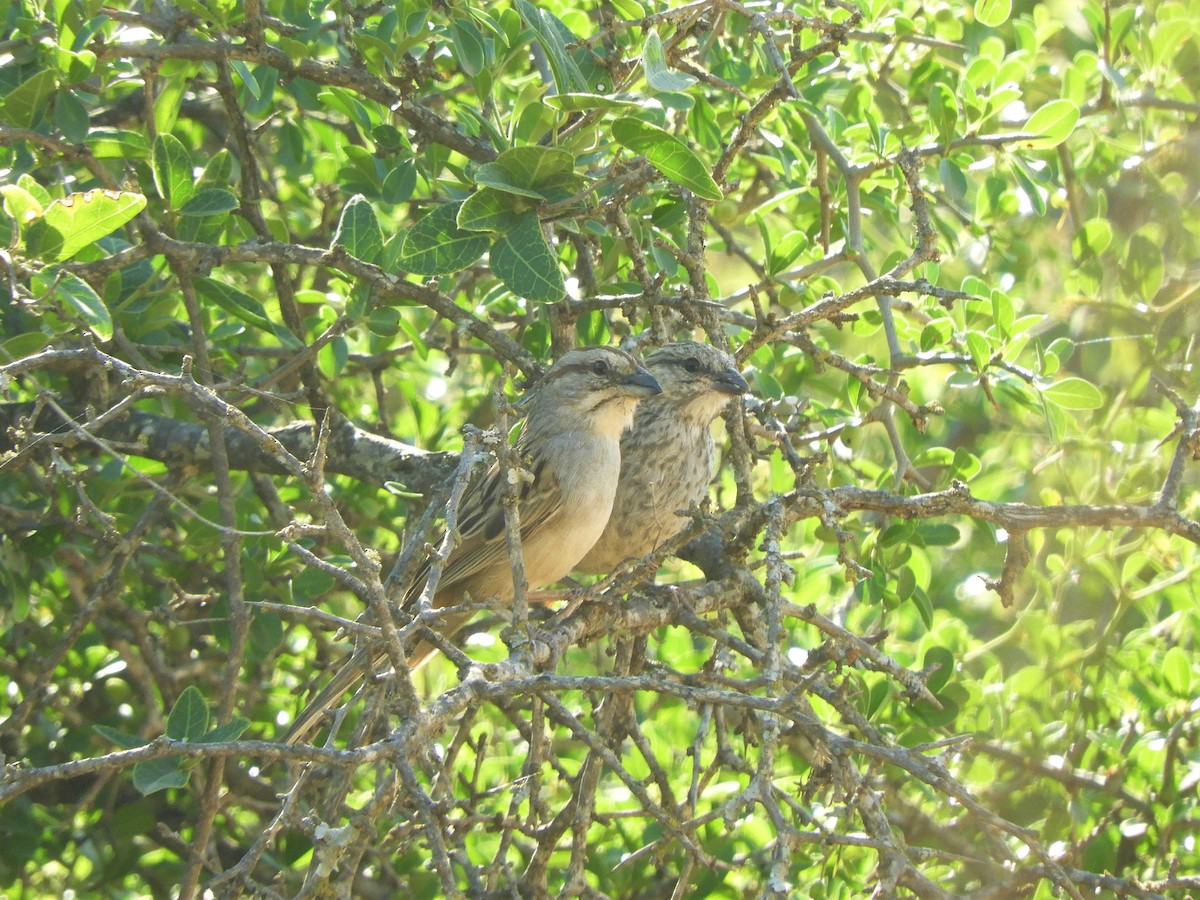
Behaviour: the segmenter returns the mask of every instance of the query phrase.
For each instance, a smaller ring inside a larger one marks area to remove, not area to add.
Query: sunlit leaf
[[[982,24],[991,28],[996,28],[1004,24],[1011,14],[1011,0],[976,0],[974,7],[975,18]]]
[[[515,218],[512,226],[498,238],[491,252],[491,263],[493,270],[513,293],[533,301],[554,301],[562,298],[565,288],[558,261],[542,233],[541,227],[535,214],[528,212]]]
[[[155,141],[153,149],[153,172],[156,186],[160,195],[170,207],[177,209],[191,199],[195,192],[190,154],[179,139],[170,134],[159,134]]]
[[[1040,137],[1027,142],[1025,146],[1035,149],[1047,149],[1055,147],[1064,141],[1071,134],[1079,117],[1079,109],[1071,100],[1061,99],[1046,104],[1037,109],[1030,117],[1022,130],[1029,133],[1040,135]]]
[[[87,247],[125,225],[146,206],[146,197],[137,193],[96,189],[81,193],[73,193],[46,206],[41,216],[29,220],[29,252],[48,262],[68,260]],[[33,236],[36,225],[36,243]]]
[[[1088,410],[1100,408],[1104,403],[1104,395],[1094,384],[1077,377],[1068,377],[1055,382],[1041,389],[1042,396],[1049,402],[1063,409],[1072,410]]]
[[[189,686],[179,696],[167,718],[166,736],[174,740],[191,741],[197,740],[207,732],[210,715],[208,706],[199,689],[194,686]]]
[[[696,154],[682,142],[664,130],[631,117],[622,117],[613,122],[612,131],[615,140],[632,151],[642,155],[662,174],[706,200],[717,201],[724,197],[708,169]]]
[[[648,30],[642,53],[642,61],[647,83],[656,91],[683,91],[695,85],[699,79],[691,75],[673,70],[667,63],[661,39],[656,30]]]
[[[405,235],[396,260],[397,266],[415,274],[428,275],[449,274],[460,270],[477,261],[488,248],[490,242],[486,236],[459,228],[456,221],[461,204],[443,204],[418,221]]]
[[[383,236],[381,227],[373,207],[362,195],[356,195],[351,198],[343,209],[332,242],[332,246],[343,246],[350,255],[365,262],[373,263],[377,261],[383,246]]]

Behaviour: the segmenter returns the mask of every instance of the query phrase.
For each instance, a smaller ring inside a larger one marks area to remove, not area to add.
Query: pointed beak
[[[646,370],[639,365],[632,374],[623,379],[620,383],[625,393],[631,396],[646,397],[660,394],[662,390],[657,380]]]
[[[732,367],[728,367],[719,374],[713,378],[713,386],[719,391],[733,395],[740,395],[749,392],[749,386],[742,374]]]

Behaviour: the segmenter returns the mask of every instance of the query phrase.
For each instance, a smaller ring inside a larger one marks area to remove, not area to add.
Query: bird
[[[603,532],[613,505],[621,466],[620,436],[631,425],[637,403],[662,391],[656,379],[630,354],[617,348],[599,346],[574,349],[563,354],[517,404],[528,412],[514,450],[528,476],[519,489],[518,507],[524,576],[531,590],[558,581],[574,567]],[[507,477],[497,462],[464,492],[459,509],[458,540],[446,559],[432,604],[437,608],[457,605],[466,595],[481,601],[492,597],[510,603],[515,593],[505,534],[504,496]],[[381,648],[360,648],[298,716],[283,740],[290,744],[304,740],[371,665],[372,670],[387,658]],[[401,610],[413,612],[431,568],[427,561],[403,594]],[[436,650],[424,643],[407,657],[410,670],[422,665]],[[469,616],[452,616],[439,630],[451,637]]]
[[[644,365],[659,383],[663,391],[637,406],[633,426],[621,438],[621,470],[612,511],[602,535],[575,568],[585,574],[610,573],[621,561],[649,554],[688,525],[688,519],[678,514],[703,500],[714,473],[715,447],[710,425],[732,399],[750,391],[732,356],[710,345],[692,340],[667,344],[645,356]]]

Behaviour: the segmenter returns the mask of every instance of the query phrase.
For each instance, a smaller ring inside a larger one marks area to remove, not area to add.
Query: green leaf
[[[218,215],[223,215],[239,208],[240,203],[236,195],[224,188],[207,188],[200,191],[179,208],[181,215],[192,217],[202,217]]]
[[[914,605],[918,612],[926,629],[931,630],[934,625],[934,612],[932,602],[926,592],[917,586],[913,591],[909,599]]]
[[[229,313],[246,322],[273,333],[274,329],[265,309],[256,299],[238,289],[212,278],[200,276],[193,280],[197,292],[201,297]]]
[[[576,112],[594,109],[638,108],[642,107],[642,103],[636,100],[590,93],[570,93],[550,96],[544,98],[545,105],[563,112]]]
[[[642,61],[647,82],[655,91],[674,92],[686,90],[696,84],[698,79],[691,75],[672,70],[667,63],[661,39],[656,31],[649,30],[643,46]]]
[[[381,188],[381,197],[386,203],[397,204],[403,203],[410,199],[416,186],[416,166],[411,162],[403,162],[396,166],[386,177]]]
[[[512,227],[504,232],[493,247],[490,256],[492,269],[512,292],[531,301],[556,301],[562,299],[566,289],[557,259],[546,241],[536,214],[528,212],[514,218]]]
[[[457,272],[478,260],[489,247],[487,236],[462,230],[455,223],[461,204],[443,204],[418,221],[405,235],[396,261],[399,268],[418,275],[439,275]]]
[[[917,527],[916,533],[925,546],[949,546],[957,543],[961,537],[958,527],[952,524],[944,523],[925,523]]]
[[[189,82],[188,78],[178,74],[173,77],[159,79],[157,85],[157,93],[153,106],[153,115],[157,134],[169,134],[176,123]]]
[[[589,84],[578,64],[568,51],[564,33],[574,42],[577,38],[558,20],[550,13],[540,9],[526,0],[516,0],[517,9],[528,27],[534,32],[535,38],[546,54],[558,94],[593,92],[593,85]]]
[[[510,195],[490,187],[484,187],[474,193],[463,202],[457,217],[457,227],[470,231],[479,231],[500,232],[511,226],[515,216],[519,215],[521,211]]]
[[[7,94],[0,103],[0,118],[17,127],[30,128],[45,110],[58,88],[58,73],[49,69],[43,69],[23,82]]]
[[[943,708],[937,709],[924,700],[918,700],[913,706],[913,713],[931,727],[939,728],[951,725],[960,712],[962,705],[970,699],[965,690],[959,685],[951,685],[942,692],[934,695]]]
[[[210,716],[207,704],[200,690],[193,685],[184,690],[174,705],[167,719],[166,736],[174,740],[183,741],[194,741],[200,739],[208,730]]]
[[[243,717],[235,716],[227,723],[213,729],[196,741],[200,743],[217,743],[236,740],[248,729],[251,723]]]
[[[1078,261],[1096,258],[1107,249],[1111,242],[1113,237],[1111,224],[1107,218],[1093,218],[1086,221],[1076,232],[1072,240],[1072,255]]]
[[[1047,208],[1043,193],[1038,187],[1030,176],[1026,160],[1015,156],[1010,158],[1010,168],[1023,192],[1029,200],[1037,216],[1044,216]]]
[[[165,200],[170,208],[177,209],[190,200],[195,193],[190,153],[180,140],[171,134],[159,134],[154,143],[153,150],[153,173],[155,184],[160,196]]]
[[[571,153],[561,149],[537,146],[527,146],[509,149],[500,154],[495,161],[480,166],[474,178],[477,184],[517,195],[539,200],[547,199],[539,187],[543,185],[558,185],[566,178],[573,177],[575,161]]]
[[[399,333],[401,318],[400,311],[394,307],[379,307],[372,310],[368,316],[365,323],[369,331],[382,337],[390,338]]]
[[[992,354],[990,344],[982,334],[973,331],[966,334],[965,340],[973,362],[977,371],[982,372],[986,370],[990,363]]]
[[[383,246],[382,230],[373,207],[362,195],[357,194],[351,198],[342,211],[332,242],[332,246],[343,246],[353,257],[372,264],[377,261]]]
[[[717,202],[724,197],[707,168],[697,155],[681,141],[662,129],[631,117],[621,117],[613,122],[612,133],[615,140],[633,152],[641,154],[664,176],[690,190],[703,199]]]
[[[261,95],[261,88],[258,81],[249,67],[244,61],[236,59],[232,59],[229,64],[237,74],[251,96],[256,100],[260,99]]]
[[[1128,292],[1146,302],[1151,301],[1159,291],[1164,277],[1164,260],[1160,243],[1140,232],[1133,235],[1129,244],[1125,265],[1121,272],[1121,276]]]
[[[999,332],[1002,337],[1007,337],[1011,334],[1015,313],[1011,298],[1004,292],[997,290],[993,290],[990,297],[991,301],[993,319]]]
[[[80,317],[101,342],[111,340],[113,333],[113,323],[110,313],[100,296],[82,279],[70,272],[60,271],[56,273],[56,291],[70,309]]]
[[[27,239],[29,252],[47,262],[55,262],[69,259],[85,248],[120,228],[137,215],[146,205],[146,197],[136,193],[95,189],[82,193],[73,193],[46,206],[42,216],[29,222],[30,233]],[[36,242],[32,230],[37,226]]]
[[[804,250],[811,245],[811,239],[807,231],[793,230],[783,235],[771,249],[768,268],[770,274],[777,275],[787,269]]]
[[[82,143],[87,136],[90,123],[90,117],[87,109],[73,91],[62,91],[56,95],[54,103],[54,118],[55,126],[66,140],[76,143]]]
[[[1005,23],[1011,15],[1012,7],[1011,0],[976,0],[974,7],[975,19],[987,27],[996,28]]]
[[[1071,134],[1079,117],[1079,108],[1071,100],[1059,99],[1042,106],[1030,116],[1022,130],[1029,133],[1040,135],[1040,138],[1029,141],[1026,146],[1032,149],[1050,149],[1060,144]]]
[[[457,19],[450,26],[451,39],[455,48],[455,57],[461,70],[470,77],[478,75],[484,68],[486,63],[485,50],[482,36],[475,24],[468,19]]]
[[[112,743],[125,750],[135,749],[144,745],[148,742],[137,736],[104,725],[96,724],[92,729],[97,733]]]
[[[323,374],[329,378],[336,378],[344,370],[349,358],[349,348],[344,336],[339,335],[324,346],[318,353],[318,364]]]
[[[1079,377],[1068,377],[1041,389],[1042,396],[1049,402],[1063,409],[1070,410],[1088,410],[1100,408],[1104,403],[1104,396],[1100,389]]]
[[[6,184],[0,186],[0,194],[3,198],[5,212],[14,219],[22,230],[30,223],[43,215],[45,207],[49,201],[43,202],[33,193],[20,185]]]
[[[77,84],[89,78],[94,71],[96,62],[96,54],[89,50],[75,52],[60,46],[56,48],[56,64],[59,71],[65,78],[66,83],[72,85]]]
[[[120,159],[127,160],[144,159],[149,156],[150,148],[145,136],[139,132],[109,128],[93,128],[88,133],[86,144],[93,155],[98,159]]]
[[[184,770],[180,759],[163,758],[140,763],[133,767],[133,782],[136,789],[144,795],[171,788],[181,788],[187,785],[188,775]]]
[[[953,653],[946,647],[930,647],[924,657],[922,668],[927,671],[937,665],[938,669],[927,677],[926,685],[931,693],[938,694],[946,687],[954,673],[955,667],[955,659]]]
[[[935,83],[930,89],[928,107],[930,118],[937,131],[938,143],[947,144],[953,139],[958,116],[958,103],[956,95],[948,86],[942,83]]]
[[[1166,652],[1162,666],[1163,676],[1168,687],[1177,697],[1191,699],[1193,676],[1190,655],[1179,646],[1172,646]]]

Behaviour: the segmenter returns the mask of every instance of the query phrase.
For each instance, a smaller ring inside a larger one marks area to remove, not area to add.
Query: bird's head
[[[645,367],[659,382],[663,392],[655,404],[670,404],[684,416],[703,426],[710,424],[732,398],[747,393],[749,385],[738,370],[733,359],[721,350],[701,342],[687,341],[668,344],[650,353],[645,360]]]
[[[627,352],[611,347],[589,347],[570,351],[559,358],[540,381],[531,388],[524,404],[530,409],[526,428],[541,426],[561,430],[580,428],[619,436],[631,423],[634,410],[640,400],[661,393],[657,380]]]

